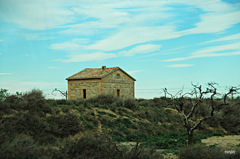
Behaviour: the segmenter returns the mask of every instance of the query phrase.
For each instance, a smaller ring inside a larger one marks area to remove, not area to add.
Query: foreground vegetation
[[[5,91],[0,100],[0,154],[1,158],[127,158],[163,158],[163,154],[171,152],[177,154],[181,158],[197,158],[197,151],[201,149],[206,158],[212,158],[211,154],[215,154],[214,158],[220,158],[220,156],[239,158],[239,153],[237,149],[235,154],[225,154],[224,150],[213,146],[207,147],[201,144],[201,139],[217,135],[236,134],[240,134],[240,119],[239,114],[240,98],[232,99],[229,106],[221,110],[221,116],[218,116],[201,124],[197,129],[194,138],[194,142],[200,144],[190,148],[186,148],[187,142],[187,135],[184,127],[182,123],[182,118],[170,103],[170,98],[157,98],[150,100],[140,99],[134,100],[128,99],[124,100],[110,96],[103,95],[86,101],[80,100],[73,101],[57,100],[46,100],[43,96],[42,92],[38,90],[32,90],[31,92],[23,93],[18,93],[14,95],[10,95]],[[136,142],[135,147],[124,146],[124,142]],[[195,110],[201,112],[201,108]],[[206,98],[205,104],[208,103]],[[161,149],[161,151],[156,150]]]

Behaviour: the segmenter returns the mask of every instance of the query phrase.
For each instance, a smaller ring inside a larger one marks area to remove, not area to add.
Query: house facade
[[[135,90],[134,86],[136,80],[123,70],[119,67],[111,67],[107,68],[106,66],[102,66],[102,68],[87,68],[67,78],[68,82],[68,98],[69,100],[80,99],[88,99],[97,96],[101,94],[109,94],[117,96],[124,98],[130,98],[134,99],[135,97]]]

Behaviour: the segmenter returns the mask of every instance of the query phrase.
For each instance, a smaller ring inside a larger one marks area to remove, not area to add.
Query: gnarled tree
[[[193,88],[192,92],[184,93],[183,94],[183,90],[181,90],[176,94],[174,95],[168,92],[168,91],[165,87],[164,92],[164,93],[170,96],[171,100],[171,106],[172,104],[175,108],[181,115],[183,119],[183,123],[186,129],[187,129],[188,139],[188,144],[190,147],[193,143],[193,133],[196,128],[204,121],[213,117],[217,113],[224,107],[230,105],[227,101],[230,95],[236,94],[240,88],[235,87],[231,87],[226,93],[219,93],[217,90],[216,83],[212,82],[209,82],[206,87],[203,91],[202,85],[194,84],[192,84]],[[195,110],[201,107],[206,107],[203,112],[198,112]],[[194,120],[193,118],[194,115]]]

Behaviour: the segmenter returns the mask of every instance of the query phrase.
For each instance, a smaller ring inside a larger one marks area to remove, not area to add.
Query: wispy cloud
[[[68,55],[69,59],[63,60],[60,61],[67,62],[78,62],[93,61],[103,60],[116,57],[118,56],[115,54],[109,53],[105,53],[100,52],[96,53],[87,54],[73,55]]]
[[[139,45],[127,51],[122,51],[118,54],[125,56],[133,56],[134,54],[141,53],[150,53],[158,50],[162,47],[159,45],[150,44],[147,44],[143,45]]]
[[[195,28],[183,31],[183,33],[188,34],[207,33],[214,33],[218,32],[223,31],[229,28],[235,24],[240,23],[240,17],[239,19],[240,11],[232,11],[234,12],[222,13],[207,13],[202,15],[201,17],[201,21],[198,23],[197,23]]]
[[[202,44],[217,42],[225,41],[234,40],[240,40],[240,33],[236,34],[235,34],[227,36],[221,38],[217,38],[217,39],[205,42]]]
[[[0,43],[1,42],[5,40],[0,39]]]
[[[167,67],[175,67],[173,68],[180,67],[190,67],[194,65],[192,64],[175,64],[173,65],[167,65]]]
[[[25,39],[30,40],[47,40],[54,39],[54,37],[47,35],[39,33],[33,33],[35,34],[31,33],[20,33],[19,35],[24,37]]]
[[[41,2],[43,1],[21,1],[9,0],[7,1],[1,1],[0,10],[0,17],[4,19],[9,22],[11,22],[17,24],[23,28],[34,30],[43,30],[53,28],[67,23],[72,22],[73,18],[72,16],[74,13],[66,8],[67,7],[62,6],[62,3],[55,1],[49,1],[46,3]]]
[[[61,43],[57,43],[50,45],[50,49],[57,50],[73,51],[79,50],[80,49],[84,49],[86,43],[87,44],[89,43],[89,39],[71,39],[73,40]]]
[[[50,47],[50,49],[57,50],[63,50],[70,51],[77,50],[82,46],[78,44],[73,42],[63,42],[65,43],[60,43],[52,44]]]
[[[240,53],[240,43],[235,43],[233,44],[223,45],[208,47],[201,50],[197,51],[193,53],[189,56],[185,57],[175,58],[166,60],[164,60],[168,62],[175,61],[179,61],[184,60],[197,58],[210,57],[224,56],[228,56],[239,55]]]
[[[11,75],[13,73],[0,73],[0,75]]]
[[[134,74],[139,72],[143,72],[145,70],[135,70],[133,71],[125,71],[129,74]]]
[[[144,43],[149,41],[160,40],[164,40],[169,39],[176,38],[180,36],[177,32],[174,31],[174,27],[172,26],[160,26],[158,27],[139,27],[129,28],[125,28],[117,33],[105,39],[101,40],[94,44],[86,47],[88,49],[92,49],[106,51],[110,51],[117,50],[133,45],[140,43]]]

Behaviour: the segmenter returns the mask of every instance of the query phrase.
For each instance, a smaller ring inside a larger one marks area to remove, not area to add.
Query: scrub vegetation
[[[224,153],[223,148],[219,148],[215,146],[207,146],[200,141],[212,136],[221,136],[234,134],[239,135],[240,131],[240,98],[228,99],[228,105],[222,108],[214,118],[208,119],[201,123],[195,130],[193,138],[194,146],[187,146],[188,135],[184,126],[182,116],[171,103],[172,99],[165,97],[150,99],[138,99],[134,100],[130,99],[123,99],[108,95],[103,95],[87,100],[75,100],[73,101],[45,99],[41,90],[34,90],[24,93],[8,94],[7,90],[1,89],[0,100],[0,158],[85,158],[92,159],[103,158],[136,159],[134,158],[145,159],[164,158],[165,154],[172,153],[178,156],[182,159],[189,158],[195,158],[199,154],[198,150],[201,149],[202,155],[207,155],[203,158],[217,158],[222,155],[226,158],[239,158],[239,147],[236,148],[234,154],[228,154]],[[194,111],[198,114],[204,111],[202,110],[209,105],[209,99],[202,99],[201,107],[196,107]],[[199,117],[199,115],[193,115],[194,119]],[[132,146],[124,143],[134,143]],[[188,122],[195,122],[190,120]]]

